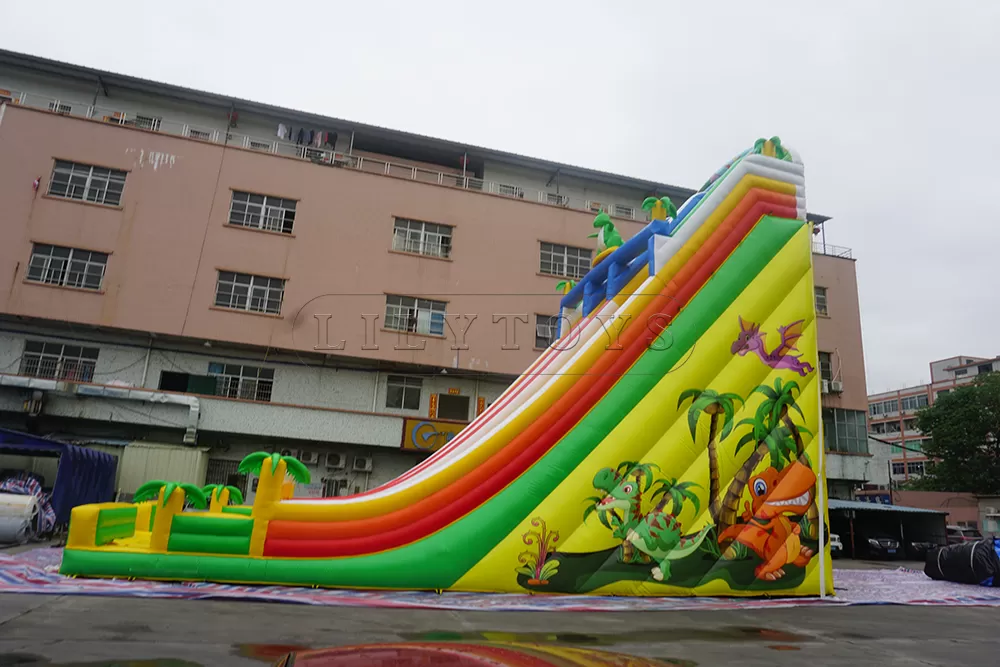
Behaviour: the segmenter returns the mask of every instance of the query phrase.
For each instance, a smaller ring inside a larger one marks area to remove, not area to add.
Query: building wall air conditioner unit
[[[346,456],[341,453],[328,453],[326,456],[326,467],[329,469],[344,469],[346,466]]]
[[[356,456],[353,462],[353,470],[359,472],[371,472],[372,468],[372,457]]]
[[[831,380],[829,383],[829,391],[832,393],[843,393],[843,382],[838,380]]]
[[[306,451],[304,450],[300,452],[299,460],[304,464],[311,465],[318,464],[319,460],[319,453],[315,451]]]
[[[821,391],[824,395],[830,393],[830,381],[825,379],[821,380]]]

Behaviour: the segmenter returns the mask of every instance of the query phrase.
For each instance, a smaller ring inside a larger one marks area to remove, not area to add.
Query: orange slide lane
[[[438,530],[475,507],[465,507],[471,498],[482,498],[481,503],[506,486],[542,456],[604,395],[657,335],[648,327],[635,325],[625,329],[619,341],[620,348],[601,355],[589,373],[581,379],[545,413],[501,451],[449,486],[408,507],[374,518],[336,522],[316,522],[277,520],[269,522],[264,555],[313,557],[364,553],[398,546],[401,535],[393,539],[393,534],[402,530],[410,541],[420,538],[412,533],[417,524]],[[723,255],[717,251],[728,246],[735,247],[760,216],[754,205],[795,215],[795,197],[753,187],[663,290],[640,315],[641,321],[662,326],[681,306],[676,296],[683,291],[688,300],[725,260],[731,250]],[[634,357],[627,366],[621,367],[622,355],[610,352],[634,351]],[[559,434],[550,429],[560,420],[565,426]],[[607,385],[598,395],[590,390],[596,385]],[[520,467],[512,470],[510,463],[519,459]],[[757,216],[756,220],[745,219],[752,210]],[[740,222],[739,238],[731,238]],[[530,450],[534,457],[529,460],[522,456]],[[687,284],[700,278],[698,286]],[[613,366],[617,374],[609,373]],[[574,415],[572,422],[565,418]]]

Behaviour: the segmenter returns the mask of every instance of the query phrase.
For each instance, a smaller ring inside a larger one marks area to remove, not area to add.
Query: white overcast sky
[[[0,1],[4,48],[181,85],[633,176],[696,188],[725,161],[761,136],[778,135],[805,158],[810,211],[829,215],[827,242],[851,247],[857,260],[869,392],[928,381],[928,361],[958,354],[1000,355],[1000,217],[995,193],[1000,153],[1000,3],[990,0],[813,2],[621,0],[462,2],[183,1],[100,5],[76,0],[39,3]]]

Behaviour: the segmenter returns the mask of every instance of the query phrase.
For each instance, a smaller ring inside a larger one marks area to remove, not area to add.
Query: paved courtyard
[[[553,641],[699,665],[777,666],[782,665],[938,665],[995,666],[1000,652],[1000,607],[968,607],[858,606],[842,608],[802,608],[725,611],[624,612],[483,612],[316,607],[223,601],[196,601],[0,594],[0,666],[20,664],[78,665],[127,660],[165,660],[202,665],[263,665],[280,649],[273,645],[321,647],[375,642],[436,640],[441,639]]]

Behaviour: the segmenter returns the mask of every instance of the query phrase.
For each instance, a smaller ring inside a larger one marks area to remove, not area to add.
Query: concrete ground
[[[454,639],[483,640],[483,633],[503,633],[518,641],[550,641],[675,661],[684,665],[738,665],[742,667],[796,665],[933,665],[996,666],[1000,652],[1000,608],[941,608],[878,606],[776,609],[747,611],[596,613],[548,612],[464,612],[322,607],[218,601],[155,600],[70,596],[0,595],[0,666],[39,664],[94,667],[127,660],[161,660],[163,665],[264,665],[282,650],[273,645],[323,647],[374,642]]]

